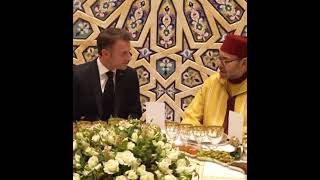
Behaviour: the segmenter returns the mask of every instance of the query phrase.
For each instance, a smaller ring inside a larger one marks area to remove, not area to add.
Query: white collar
[[[99,74],[100,76],[104,76],[108,71],[111,71],[109,69],[104,66],[101,62],[100,58],[98,56],[97,63]],[[116,71],[117,70],[113,70],[114,74]]]

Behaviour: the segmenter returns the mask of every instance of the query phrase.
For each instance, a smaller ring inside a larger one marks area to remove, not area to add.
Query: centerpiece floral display
[[[73,142],[73,180],[107,180],[111,179],[120,180],[136,179],[147,180],[172,180],[176,179],[183,180],[191,179],[198,176],[196,169],[185,156],[185,155],[168,143],[165,134],[161,133],[159,126],[152,124],[147,124],[139,120],[133,119],[117,119],[109,119],[109,123],[100,121],[92,123],[74,123]]]

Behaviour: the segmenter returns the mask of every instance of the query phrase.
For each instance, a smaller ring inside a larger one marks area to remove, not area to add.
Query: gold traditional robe
[[[244,121],[243,128],[243,132],[246,132],[247,122],[247,79],[238,84],[234,84],[226,80],[221,78],[219,73],[215,73],[208,78],[204,83],[201,89],[197,93],[195,97],[189,105],[185,111],[182,123],[197,125],[216,126],[223,126],[224,121],[227,107],[227,102],[229,95],[236,96],[235,100],[235,104],[234,111],[239,113],[243,115]]]

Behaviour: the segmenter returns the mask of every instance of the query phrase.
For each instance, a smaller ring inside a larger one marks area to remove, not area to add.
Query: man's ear
[[[242,61],[241,64],[241,65],[245,72],[246,70],[247,72],[247,58],[244,58],[240,61]]]
[[[110,50],[108,49],[102,49],[101,52],[102,56],[104,56],[109,57],[110,55]]]
[[[247,67],[247,58],[243,58],[242,61],[243,65],[246,65]]]

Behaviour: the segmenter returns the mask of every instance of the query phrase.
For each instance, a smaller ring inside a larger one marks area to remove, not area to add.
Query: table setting
[[[198,165],[198,169],[200,173],[200,179],[212,178],[219,179],[246,179],[247,169],[247,136],[245,132],[241,141],[235,137],[229,137],[225,134],[222,126],[195,126],[188,124],[183,124],[171,121],[166,121],[164,133],[166,133],[169,142],[173,144],[173,146],[178,147],[181,152],[188,156],[190,160]]]

